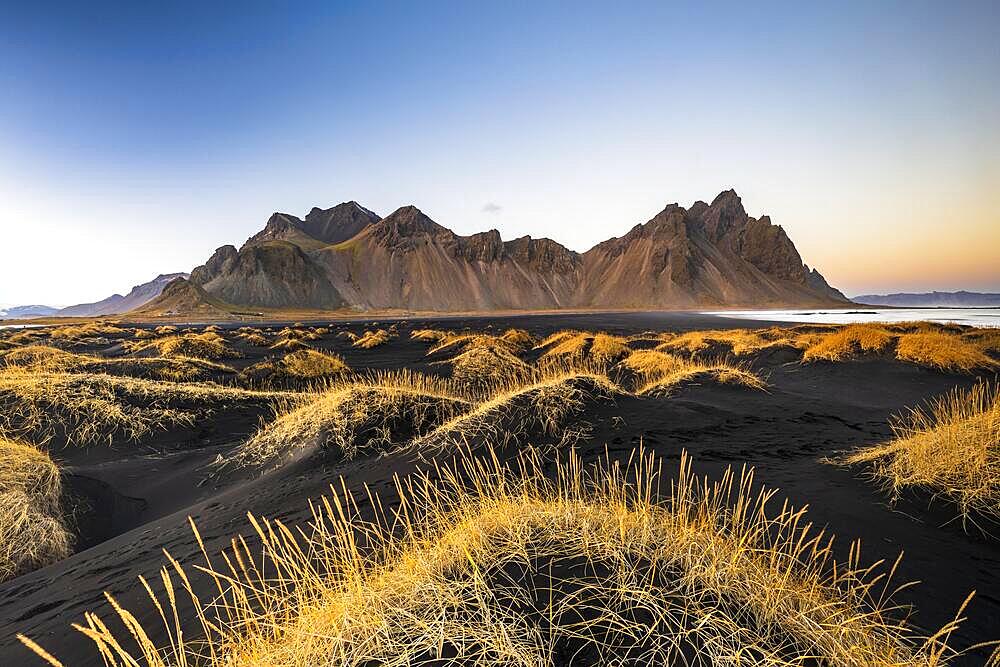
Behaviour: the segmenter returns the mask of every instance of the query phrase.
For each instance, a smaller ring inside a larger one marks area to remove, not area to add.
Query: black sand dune
[[[890,564],[905,551],[896,582],[921,581],[899,595],[896,602],[915,605],[914,622],[931,634],[952,618],[970,590],[977,592],[952,643],[959,648],[1000,636],[1000,540],[964,529],[947,503],[913,496],[890,508],[883,494],[858,471],[824,464],[818,459],[841,450],[881,441],[889,435],[888,416],[973,379],[886,360],[833,364],[790,364],[779,356],[757,362],[770,384],[766,393],[715,384],[689,384],[665,398],[621,397],[612,402],[597,402],[588,417],[593,433],[576,447],[587,461],[606,455],[626,458],[639,444],[674,462],[685,449],[693,455],[697,472],[718,474],[728,465],[753,464],[762,483],[777,488],[797,506],[810,505],[809,518],[838,535],[838,555],[845,556],[852,540],[861,538],[865,562],[885,559]],[[15,632],[28,634],[69,666],[103,664],[89,640],[68,627],[88,610],[97,610],[112,627],[117,627],[102,594],[106,589],[152,629],[159,623],[136,576],[153,577],[164,562],[163,548],[183,562],[199,561],[197,545],[185,518],[193,516],[211,554],[220,551],[236,533],[250,534],[247,511],[293,523],[308,519],[307,498],[321,496],[340,475],[361,500],[366,484],[391,506],[395,492],[392,476],[428,467],[410,452],[340,463],[314,456],[259,477],[244,473],[212,478],[207,465],[235,447],[260,422],[261,411],[248,410],[190,432],[163,435],[150,447],[117,446],[111,451],[62,450],[53,453],[66,464],[67,482],[77,501],[77,526],[82,535],[79,551],[66,560],[0,585],[0,665],[42,664],[16,641]],[[677,313],[530,316],[500,319],[466,318],[398,322],[398,339],[370,350],[355,349],[335,332],[385,327],[389,322],[338,325],[313,348],[337,351],[354,370],[408,368],[428,372],[443,371],[425,356],[428,345],[408,338],[411,330],[427,327],[504,330],[515,325],[541,335],[569,327],[628,334],[651,330],[757,327],[768,323]],[[260,360],[266,351],[247,348],[236,364],[241,368]],[[955,664],[980,664],[983,657],[969,654]]]

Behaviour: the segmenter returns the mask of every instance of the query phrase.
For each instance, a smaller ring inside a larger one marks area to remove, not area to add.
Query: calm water
[[[960,324],[984,327],[1000,327],[1000,308],[927,308],[873,309],[860,307],[849,309],[800,309],[778,310],[714,311],[705,313],[729,317],[783,322],[843,324],[847,323],[925,321]]]
[[[0,325],[0,329],[13,329],[32,328],[36,328],[44,325],[22,324],[17,324],[15,325]]]

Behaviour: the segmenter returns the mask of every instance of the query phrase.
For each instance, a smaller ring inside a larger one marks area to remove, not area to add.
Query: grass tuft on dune
[[[288,381],[299,382],[333,378],[348,373],[350,369],[343,359],[335,354],[309,349],[301,349],[277,359],[267,359],[244,369],[239,376],[245,382],[270,384]]]
[[[892,334],[881,325],[875,324],[856,324],[841,328],[821,336],[818,341],[806,348],[803,357],[803,361],[842,361],[866,354],[876,354],[884,352],[890,348],[894,338]]]
[[[391,332],[383,329],[365,331],[362,335],[353,340],[352,346],[363,349],[371,349],[382,345],[388,342],[395,337]]]
[[[126,350],[137,353],[155,349],[159,356],[168,357],[190,357],[211,360],[237,358],[241,355],[228,344],[224,337],[215,332],[206,331],[202,333],[190,333],[171,335],[156,339],[131,342],[126,342]]]
[[[61,506],[62,486],[60,471],[48,455],[35,447],[0,437],[0,582],[65,558],[69,555],[72,539],[63,519]]]
[[[379,453],[427,432],[468,407],[468,403],[448,381],[403,371],[395,373],[384,373],[341,381],[318,393],[306,403],[282,414],[265,426],[238,450],[234,460],[240,466],[264,467],[280,463],[285,458],[313,448],[322,449],[338,460],[354,458],[360,452]]]
[[[632,352],[622,362],[622,366],[636,375],[638,379],[635,392],[641,395],[666,393],[683,383],[705,379],[722,384],[730,384],[743,386],[757,390],[766,389],[766,384],[761,378],[746,367],[724,360],[709,360],[687,359],[657,350],[637,350]]]
[[[974,512],[1000,521],[1000,392],[986,384],[977,384],[969,391],[955,390],[931,402],[927,408],[916,408],[893,424],[894,438],[885,444],[862,449],[842,459],[847,464],[870,464],[873,476],[885,485],[895,499],[906,489],[919,488],[950,499],[957,503],[963,516],[967,518]]]
[[[564,331],[555,333],[541,342],[536,348],[545,349],[542,359],[569,359],[588,360],[600,364],[613,364],[629,352],[626,339],[601,332],[578,332]]]
[[[136,441],[156,431],[193,426],[197,421],[228,405],[275,404],[291,398],[291,394],[280,392],[263,392],[232,388],[209,383],[177,383],[91,373],[40,372],[18,368],[0,369],[0,437],[25,438],[42,444],[56,437],[63,439],[67,445],[86,445],[122,439]]]
[[[898,340],[896,352],[899,359],[922,365],[951,371],[970,372],[980,369],[997,368],[1000,364],[987,355],[981,347],[956,335],[932,331],[903,334]]]
[[[96,651],[123,664],[224,666],[405,665],[456,664],[537,666],[573,664],[803,667],[808,664],[859,667],[943,667],[953,655],[946,643],[956,620],[928,639],[897,615],[885,570],[862,564],[857,544],[846,560],[834,560],[831,537],[810,523],[804,511],[776,501],[774,490],[758,490],[752,470],[727,471],[716,481],[696,477],[686,456],[673,483],[661,479],[663,462],[639,451],[625,463],[606,461],[588,466],[571,454],[547,475],[545,459],[529,450],[507,465],[492,457],[466,457],[437,467],[438,479],[420,475],[396,482],[402,502],[393,511],[374,498],[375,520],[359,519],[358,503],[344,491],[313,503],[311,525],[298,527],[251,516],[249,521],[262,547],[237,538],[222,558],[204,553],[203,570],[216,584],[199,596],[181,563],[171,558],[160,574],[166,596],[141,580],[158,614],[138,615],[161,620],[169,641],[158,648],[137,616],[120,607],[110,593],[107,600],[128,631],[122,634],[91,611],[76,628],[94,642]],[[182,632],[174,610],[193,607],[201,623]],[[48,654],[35,642],[21,635],[21,641],[45,659]]]
[[[470,394],[485,396],[493,392],[496,386],[521,381],[534,373],[532,368],[517,355],[530,343],[524,339],[519,331],[512,329],[499,336],[476,333],[447,334],[438,339],[428,352],[429,355],[454,355],[447,359],[436,363],[451,365],[452,377]]]
[[[232,368],[223,364],[202,359],[179,356],[167,357],[120,357],[110,358],[74,353],[45,345],[30,345],[0,353],[0,366],[14,367],[40,372],[102,373],[112,375],[182,382],[207,379],[214,374],[228,374],[234,372]]]
[[[571,444],[583,434],[584,423],[571,427],[571,417],[580,415],[587,401],[609,398],[621,393],[621,389],[610,380],[602,369],[580,364],[550,363],[527,374],[504,379],[480,394],[480,400],[469,409],[453,417],[413,443],[414,449],[421,450],[463,445],[473,439],[480,439],[498,447],[523,439],[527,434],[547,438],[559,437],[562,444]]]

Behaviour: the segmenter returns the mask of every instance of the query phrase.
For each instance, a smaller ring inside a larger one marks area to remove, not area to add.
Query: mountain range
[[[126,313],[139,307],[158,297],[166,286],[172,281],[179,278],[186,278],[190,275],[186,273],[160,274],[151,281],[133,287],[126,295],[114,294],[98,302],[74,305],[61,309],[54,316],[77,317],[87,317]]]
[[[162,274],[150,281],[133,287],[126,295],[114,294],[97,302],[73,305],[61,309],[42,305],[18,306],[0,309],[0,319],[25,319],[45,317],[95,317],[125,313],[140,307],[158,297],[169,283],[179,278],[186,278],[190,275],[184,271],[180,273]]]
[[[722,307],[838,306],[851,303],[816,270],[806,266],[785,231],[766,216],[750,218],[735,191],[727,189],[708,203],[698,201],[687,209],[672,203],[647,221],[580,254],[548,238],[525,237],[504,241],[495,229],[463,237],[437,223],[414,206],[403,206],[384,218],[351,200],[328,209],[313,208],[304,218],[277,212],[238,249],[232,245],[220,246],[204,264],[187,273],[163,274],[123,295],[116,294],[97,302],[56,309],[39,306],[9,309],[6,316],[100,316],[133,312],[141,315],[192,314],[219,317],[245,308],[268,309],[463,311],[578,309],[636,309]]]
[[[53,307],[42,305],[23,305],[19,306],[10,306],[0,307],[0,319],[24,319],[51,316],[58,312],[59,309]]]
[[[946,292],[934,291],[926,293],[896,293],[883,295],[871,294],[855,296],[852,301],[863,304],[902,307],[1000,307],[1000,293],[984,293],[964,291]]]
[[[204,294],[202,307],[225,308],[238,307],[371,310],[472,311],[586,308],[624,309],[735,306],[833,305],[850,303],[842,293],[830,286],[819,272],[806,266],[785,231],[765,217],[748,216],[737,193],[728,189],[709,203],[699,201],[687,209],[671,203],[647,222],[579,254],[550,239],[526,236],[505,242],[495,229],[463,237],[440,225],[414,206],[404,206],[383,218],[352,200],[329,209],[313,208],[304,218],[275,212],[263,228],[239,247],[224,245],[176,287],[142,307],[142,313],[177,312],[178,301],[190,308]]]

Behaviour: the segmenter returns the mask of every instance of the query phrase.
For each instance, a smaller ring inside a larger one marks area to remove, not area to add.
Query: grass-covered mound
[[[323,450],[336,460],[353,458],[361,453],[375,454],[389,450],[425,433],[467,408],[469,404],[448,382],[407,372],[398,372],[344,380],[317,394],[309,401],[280,415],[245,443],[235,456],[233,461],[238,465],[260,467],[275,465],[304,451]]]
[[[183,382],[204,380],[218,375],[233,374],[233,369],[223,364],[202,359],[181,356],[163,357],[117,357],[111,358],[75,353],[46,345],[31,345],[0,352],[0,367],[14,367],[41,372],[101,373],[112,375]]]
[[[956,390],[935,400],[926,408],[916,408],[893,424],[894,438],[887,443],[859,450],[843,459],[848,464],[868,464],[875,478],[884,484],[895,498],[905,489],[919,488],[955,501],[965,518],[975,513],[1000,521],[1000,393],[985,384],[978,384],[968,391]]]
[[[473,442],[499,447],[514,443],[530,442],[538,445],[545,441],[560,445],[571,444],[587,433],[589,426],[584,413],[598,401],[611,400],[622,391],[601,370],[580,366],[552,364],[540,369],[533,369],[528,375],[494,385],[469,409],[457,415],[413,443],[418,451],[460,447]]]
[[[131,352],[140,353],[154,350],[159,356],[168,357],[191,357],[210,360],[237,358],[241,355],[219,333],[212,331],[206,331],[199,333],[186,333],[167,336],[150,340],[127,342],[125,347]]]
[[[717,482],[696,478],[683,458],[678,479],[670,485],[660,480],[661,462],[639,453],[628,464],[585,465],[573,456],[546,475],[540,457],[527,453],[508,466],[494,458],[463,460],[437,469],[437,476],[400,483],[401,502],[396,512],[385,508],[371,522],[357,518],[354,499],[340,495],[314,504],[312,525],[298,528],[250,517],[261,547],[236,539],[224,558],[205,554],[207,572],[216,584],[195,594],[181,564],[173,561],[161,572],[168,596],[146,587],[161,620],[169,641],[158,647],[135,616],[109,600],[129,631],[118,634],[92,612],[79,627],[95,644],[96,650],[124,664],[355,666],[386,665],[622,665],[755,666],[943,667],[952,655],[946,644],[950,625],[929,640],[895,613],[879,569],[862,565],[856,548],[849,561],[834,561],[830,536],[814,528],[804,515],[753,485],[753,472],[727,473]],[[173,609],[194,607],[202,631],[181,633]],[[44,657],[44,650],[24,636],[22,641]]]
[[[549,336],[537,345],[537,349],[544,350],[541,358],[553,360],[558,359],[566,361],[586,361],[597,364],[610,364],[617,361],[628,353],[627,339],[621,337],[599,332],[560,331]]]
[[[636,378],[634,392],[643,395],[651,395],[667,393],[685,383],[704,381],[743,386],[752,389],[761,390],[766,388],[766,384],[760,377],[744,366],[723,359],[711,360],[700,360],[696,357],[685,358],[657,350],[634,350],[620,364]]]
[[[72,539],[63,519],[61,505],[62,487],[60,471],[47,454],[32,446],[0,437],[0,582],[57,561],[69,555]]]
[[[300,383],[335,378],[349,372],[349,368],[342,358],[334,354],[310,349],[301,349],[276,359],[266,359],[243,370],[239,375],[242,382],[264,386]]]
[[[355,338],[352,343],[352,346],[363,349],[371,349],[387,343],[395,337],[395,333],[386,329],[366,330],[362,335]]]
[[[228,407],[261,406],[278,403],[289,398],[288,394],[231,388],[209,383],[180,383],[113,376],[97,373],[40,372],[21,368],[0,369],[0,436],[29,439],[33,442],[44,443],[56,438],[70,445],[86,445],[117,440],[139,440],[157,431],[194,426],[198,421]]]

